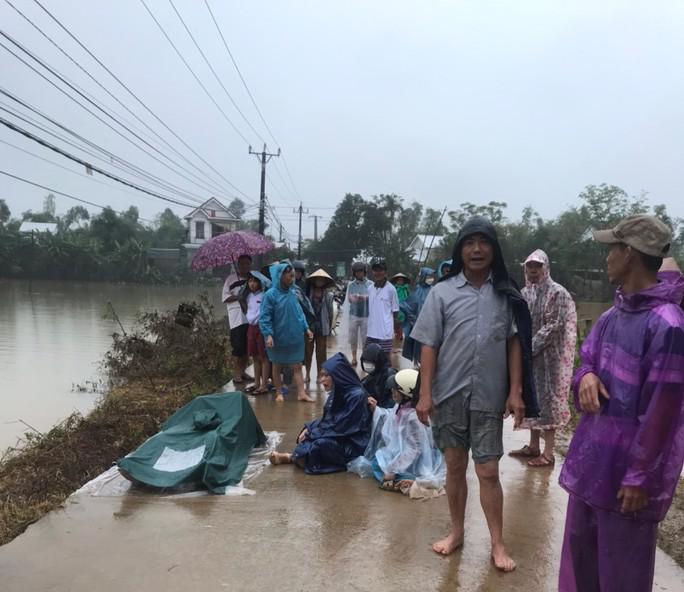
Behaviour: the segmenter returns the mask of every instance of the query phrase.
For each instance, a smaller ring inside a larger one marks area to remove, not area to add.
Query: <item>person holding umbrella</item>
[[[293,288],[294,272],[291,264],[273,264],[270,269],[272,288],[265,293],[261,305],[259,328],[265,340],[268,356],[273,365],[272,375],[276,392],[276,402],[284,402],[281,377],[281,366],[288,366],[292,368],[299,401],[314,402],[305,393],[302,371],[302,361],[304,357],[304,333],[309,341],[313,338],[313,334],[309,329],[306,319]]]
[[[306,342],[305,349],[305,366],[306,374],[305,383],[310,383],[310,374],[314,349],[315,349],[318,374],[317,382],[319,382],[321,369],[327,358],[327,338],[332,332],[334,316],[334,307],[333,296],[329,289],[335,285],[333,278],[322,269],[319,269],[305,279],[306,289],[306,295],[312,306],[314,314],[312,331],[314,338]]]

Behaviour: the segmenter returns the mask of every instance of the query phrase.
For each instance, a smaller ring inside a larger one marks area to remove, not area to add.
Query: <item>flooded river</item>
[[[84,386],[86,381],[97,381],[99,377],[99,363],[110,345],[112,332],[120,331],[117,322],[104,316],[111,301],[126,330],[130,330],[137,312],[144,310],[175,308],[180,301],[197,297],[202,289],[190,286],[176,287],[70,282],[0,280],[0,418],[0,450],[15,443],[28,428],[20,420],[43,432],[74,411],[88,412],[99,396],[91,392],[80,392],[75,385]],[[219,307],[218,313],[222,314],[219,288],[211,289],[212,302]]]
[[[36,281],[32,282],[0,280],[0,391],[2,403],[0,407],[0,450],[15,443],[28,428],[22,421],[43,432],[74,411],[87,412],[98,398],[96,393],[79,391],[76,385],[85,386],[86,381],[97,381],[99,377],[99,363],[110,345],[112,332],[119,331],[117,322],[104,316],[111,301],[126,330],[131,329],[136,314],[143,310],[175,308],[181,300],[197,297],[201,289],[190,286],[175,287],[71,282]],[[579,303],[579,320],[596,318],[609,305],[600,303]],[[219,315],[223,314],[219,290],[218,286],[209,291]]]

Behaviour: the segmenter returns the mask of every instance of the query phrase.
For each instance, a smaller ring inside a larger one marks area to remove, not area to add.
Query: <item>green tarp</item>
[[[206,488],[215,493],[222,494],[227,486],[239,484],[247,465],[249,455],[254,446],[264,445],[266,438],[248,401],[240,392],[200,396],[180,409],[163,424],[161,431],[149,439],[134,452],[118,461],[119,468],[124,476],[132,481],[159,488],[174,488],[192,485]]]

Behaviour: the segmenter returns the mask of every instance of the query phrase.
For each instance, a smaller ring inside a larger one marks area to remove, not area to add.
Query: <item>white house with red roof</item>
[[[236,216],[225,206],[215,198],[211,198],[185,216],[187,227],[187,242],[183,245],[190,255],[209,239],[220,234],[236,230],[240,219]]]

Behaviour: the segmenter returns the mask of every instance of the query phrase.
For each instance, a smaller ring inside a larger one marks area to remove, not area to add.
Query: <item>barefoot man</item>
[[[453,267],[450,273],[432,288],[410,336],[423,344],[421,355],[421,397],[416,410],[419,417],[426,425],[431,417],[435,442],[444,453],[447,469],[446,488],[452,527],[448,536],[433,545],[433,550],[440,555],[450,555],[464,543],[464,518],[467,494],[466,473],[469,449],[471,449],[480,488],[480,500],[491,535],[491,557],[496,567],[507,573],[517,567],[503,544],[503,494],[499,476],[499,460],[503,453],[502,429],[504,417],[514,413],[516,427],[522,421],[527,407],[528,414],[537,414],[536,401],[531,386],[531,322],[526,303],[508,275],[494,227],[485,218],[477,217],[467,222],[459,232],[453,254]]]

